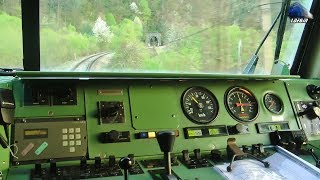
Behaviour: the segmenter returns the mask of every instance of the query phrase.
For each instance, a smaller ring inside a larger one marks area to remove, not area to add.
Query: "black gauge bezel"
[[[233,86],[229,88],[228,88],[225,93],[225,101],[224,99],[225,106],[230,116],[234,119],[239,122],[245,123],[249,123],[255,121],[257,118],[260,112],[259,107],[258,101],[256,97],[248,88],[241,86]],[[239,118],[234,115],[234,114],[230,109],[228,103],[228,97],[231,91],[232,91],[237,88],[240,88],[245,90],[249,92],[254,99],[256,103],[257,112],[254,118],[248,120],[244,120]]]
[[[283,112],[284,108],[282,100],[278,95],[271,93],[266,93],[263,98],[263,102],[266,109],[270,112],[276,114],[281,114]],[[265,99],[266,101],[266,96],[268,95],[272,96],[278,99],[280,103],[281,107],[282,108],[278,111],[280,112],[277,112],[273,111],[268,108]]]
[[[214,121],[216,118],[218,114],[219,110],[219,104],[217,99],[213,93],[209,90],[203,87],[197,86],[193,86],[195,87],[191,87],[184,91],[181,97],[181,107],[185,116],[191,121],[196,124],[208,124]],[[213,115],[212,115],[208,121],[204,122],[199,121],[199,120],[192,117],[188,114],[184,106],[185,101],[186,97],[191,91],[195,91],[196,90],[200,90],[205,92],[209,97],[213,103],[214,109]]]

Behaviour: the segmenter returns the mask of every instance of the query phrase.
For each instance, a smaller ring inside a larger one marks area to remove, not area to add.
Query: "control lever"
[[[173,149],[173,147],[175,140],[175,132],[171,131],[162,131],[157,133],[157,140],[161,150],[164,154],[164,158],[165,166],[166,173],[164,178],[170,180],[177,180],[177,179],[173,174],[172,176],[171,161],[171,157],[170,153]]]
[[[227,149],[228,157],[232,157],[231,160],[230,164],[227,168],[227,171],[230,172],[232,171],[232,164],[235,160],[236,157],[250,157],[262,163],[263,163],[266,168],[270,167],[270,165],[269,163],[258,158],[250,154],[246,153],[245,153],[238,147],[236,143],[236,139],[234,138],[228,138],[227,143]]]
[[[120,168],[124,170],[124,180],[128,180],[128,169],[129,169],[133,166],[133,162],[130,158],[126,157],[122,157],[119,161],[119,164]]]
[[[314,149],[310,148],[312,149],[309,149],[310,154],[311,154],[314,159],[316,163],[316,167],[320,168],[320,160],[318,156],[314,153]]]

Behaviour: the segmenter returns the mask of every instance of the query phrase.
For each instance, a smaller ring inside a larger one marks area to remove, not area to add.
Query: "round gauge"
[[[209,123],[214,120],[218,113],[218,104],[217,100],[213,94],[208,90],[204,88],[200,87],[191,87],[185,91],[182,97],[182,107],[183,111],[187,118],[194,122],[195,123],[201,124],[205,124]]]
[[[264,97],[264,104],[267,109],[271,112],[277,114],[279,114],[282,110],[283,108],[283,104],[280,98],[273,94],[266,94]]]
[[[227,109],[231,116],[235,119],[239,121],[246,122],[250,122],[255,120],[258,114],[258,104],[256,99],[252,93],[248,90],[242,87],[233,87],[227,91],[225,98],[226,98],[226,103]]]

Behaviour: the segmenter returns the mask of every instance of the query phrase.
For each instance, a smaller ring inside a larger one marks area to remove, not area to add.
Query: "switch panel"
[[[50,98],[49,93],[47,88],[35,86],[27,85],[25,85],[24,90],[24,105],[26,106],[43,105],[50,105]]]
[[[126,142],[130,142],[130,132],[128,131],[122,131],[110,130],[112,131],[108,132],[101,133],[99,139],[100,137],[100,142],[105,143],[113,143]]]
[[[52,104],[55,105],[77,105],[77,92],[75,87],[56,87],[51,89],[52,93]]]
[[[85,156],[87,152],[87,139],[86,120],[81,117],[76,118],[59,118],[27,119],[19,119],[15,120],[15,124],[13,128],[14,134],[14,141],[20,151],[16,155],[19,159],[13,159],[14,161],[18,161],[21,163],[28,163],[25,161],[45,160],[49,159],[68,158],[78,157]]]
[[[115,101],[110,102],[100,101],[98,104],[99,114],[100,124],[105,124],[120,123],[124,123],[125,121],[124,111],[123,102],[119,102]]]

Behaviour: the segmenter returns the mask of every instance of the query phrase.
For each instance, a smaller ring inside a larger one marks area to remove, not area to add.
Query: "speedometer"
[[[218,113],[218,104],[217,100],[213,94],[208,90],[202,87],[192,87],[188,89],[183,93],[181,103],[183,111],[187,118],[194,122],[194,123],[201,124],[205,124],[209,123],[214,120]]]
[[[242,87],[234,87],[227,91],[227,92],[225,96],[226,100],[225,101],[229,114],[235,119],[239,121],[248,122],[254,121],[256,118],[258,114],[258,104],[256,99],[254,95],[248,90]]]

